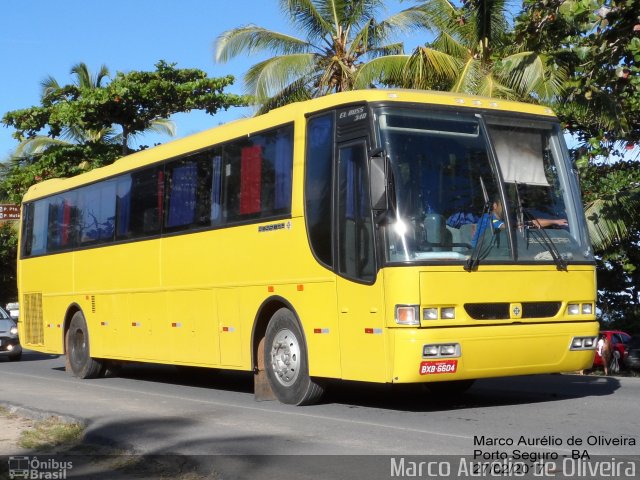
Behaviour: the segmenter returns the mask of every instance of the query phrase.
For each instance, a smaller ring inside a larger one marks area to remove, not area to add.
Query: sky
[[[0,57],[3,67],[0,77],[0,116],[9,111],[40,105],[40,82],[51,75],[61,84],[72,84],[71,67],[80,62],[86,63],[92,73],[105,64],[112,74],[136,70],[153,71],[158,60],[177,63],[177,68],[199,68],[212,77],[235,75],[235,84],[224,91],[231,93],[243,93],[242,78],[247,69],[265,57],[242,57],[223,64],[215,64],[213,56],[215,38],[228,29],[251,24],[291,34],[300,35],[287,22],[280,10],[278,0],[111,0],[104,2],[85,0],[0,0]],[[196,111],[171,117],[177,128],[177,138],[194,133],[250,114],[250,110],[235,108],[212,116]],[[13,129],[0,125],[0,161],[5,160],[18,143],[11,136]],[[386,0],[387,11],[381,11],[380,20],[400,9],[398,0]],[[141,144],[150,145],[171,140],[171,138],[146,136],[140,139]],[[406,2],[400,7],[407,8],[412,2]]]

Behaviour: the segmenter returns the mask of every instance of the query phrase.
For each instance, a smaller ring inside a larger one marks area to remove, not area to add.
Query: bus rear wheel
[[[104,371],[102,362],[91,357],[88,331],[85,318],[82,312],[76,312],[73,316],[68,330],[66,334],[66,348],[67,362],[73,375],[82,379],[96,378],[102,375]]]
[[[275,395],[282,403],[298,405],[307,405],[315,403],[320,399],[324,391],[323,387],[308,375],[308,358],[302,332],[295,317],[291,311],[285,308],[281,308],[272,316],[267,327],[264,354],[264,364],[269,383]]]

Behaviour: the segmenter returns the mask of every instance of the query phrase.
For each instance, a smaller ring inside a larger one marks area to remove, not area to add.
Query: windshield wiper
[[[469,272],[473,271],[478,266],[480,258],[480,254],[486,229],[486,227],[478,237],[476,243],[472,248],[470,256],[465,264],[464,269]],[[485,203],[480,219],[480,221],[487,220],[492,233],[494,233],[490,215],[491,213],[492,205],[482,177],[479,177]],[[482,226],[478,223],[476,228],[480,228]]]
[[[536,227],[537,220],[523,206],[519,191],[519,185],[516,181],[515,186],[517,205],[517,217],[518,227],[522,229],[523,237],[525,239],[525,232],[535,232],[542,243],[550,254],[558,270],[567,270],[567,263],[545,230],[541,228]]]
[[[527,211],[523,209],[522,211],[524,216],[528,222],[528,224],[524,226],[528,232],[535,232],[538,238],[542,243],[550,254],[558,270],[562,270],[567,271],[567,263],[558,249],[548,234],[545,229],[536,227],[537,220]]]

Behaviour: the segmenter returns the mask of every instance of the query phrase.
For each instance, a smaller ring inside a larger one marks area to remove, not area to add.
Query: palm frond
[[[27,139],[19,143],[12,155],[16,157],[29,157],[41,154],[52,146],[59,145],[68,145],[71,143],[64,140],[39,135]]]
[[[458,77],[455,83],[451,89],[452,92],[461,93],[468,93],[472,94],[477,92],[481,77],[481,73],[480,62],[471,56],[465,61],[463,66],[458,75]]]
[[[148,131],[158,134],[165,135],[172,137],[176,136],[176,126],[174,122],[168,119],[164,118],[155,118],[151,123],[150,127]]]
[[[585,212],[589,233],[592,244],[596,250],[604,250],[609,246],[626,238],[630,232],[627,226],[637,219],[637,212],[640,207],[640,187],[636,185],[631,188],[620,192],[611,198],[600,198],[586,205]]]
[[[312,94],[305,78],[299,78],[279,91],[273,96],[263,101],[260,105],[256,113],[259,114],[264,114],[271,110],[294,102],[308,100],[312,98]]]
[[[333,22],[331,18],[327,18],[326,12],[319,11],[314,0],[280,0],[281,9],[290,17],[294,25],[298,27],[301,31],[307,32],[310,38],[323,38],[328,34],[333,32]]]
[[[464,44],[449,33],[447,32],[443,32],[429,45],[434,49],[448,54],[459,59],[467,59],[472,53],[470,47]]]
[[[402,55],[403,53],[404,47],[402,43],[397,43],[393,44],[384,45],[373,49],[368,52],[370,58],[376,58],[381,56],[396,55]]]
[[[261,51],[272,51],[281,54],[288,54],[306,52],[312,47],[308,42],[291,36],[253,25],[248,25],[223,32],[217,39],[215,46],[215,61],[223,63],[243,53],[252,54]]]
[[[53,92],[61,88],[61,87],[57,80],[53,76],[49,75],[44,79],[40,82],[41,90],[41,98],[43,99]]]
[[[409,55],[387,55],[381,57],[372,59],[361,66],[356,75],[354,82],[354,88],[359,89],[368,88],[379,84],[403,86],[403,74],[406,64],[409,59]]]
[[[412,88],[427,89],[433,88],[438,84],[450,84],[454,82],[458,74],[463,68],[463,62],[447,53],[424,46],[416,49],[410,57],[406,65],[403,74],[405,86]]]
[[[72,66],[69,72],[76,77],[76,86],[83,88],[91,88],[93,84],[90,72],[88,67],[83,61]]]
[[[474,25],[474,29],[476,36],[476,41],[481,41],[486,39],[489,43],[493,43],[493,41],[504,34],[508,29],[508,24],[506,16],[508,0],[492,0],[479,2],[477,8],[474,8],[470,16],[470,24]]]
[[[411,7],[397,13],[380,22],[378,26],[384,36],[386,36],[388,32],[396,32],[405,33],[421,29],[425,29],[429,30],[433,29],[433,24],[431,16],[422,8],[415,7]]]
[[[550,101],[562,92],[568,76],[566,70],[559,66],[552,66],[545,56],[532,52],[521,52],[508,56],[495,64],[496,72],[510,88],[526,96],[534,96],[539,100]]]
[[[427,28],[441,32],[447,32],[451,34],[455,31],[459,31],[461,26],[459,22],[461,18],[462,13],[451,1],[445,0],[431,0],[412,7],[422,11],[428,20]]]
[[[391,54],[399,54],[403,53],[403,44],[400,42],[392,44],[384,44],[385,40],[389,37],[390,31],[388,28],[383,28],[372,19],[360,30],[356,33],[349,45],[349,49],[348,54],[353,57],[357,58],[363,55],[376,56]]]
[[[274,57],[254,65],[247,72],[244,79],[246,87],[247,93],[254,97],[258,103],[263,103],[277,92],[281,91],[298,79],[309,76],[313,72],[315,65],[315,55],[310,53],[302,53]]]
[[[514,100],[518,98],[515,92],[506,85],[500,82],[500,80],[495,77],[492,72],[488,72],[482,76],[477,85],[476,90],[472,93],[488,97],[501,98]]]
[[[332,3],[331,11],[335,9],[337,21],[342,25],[348,29],[353,28],[360,28],[376,16],[376,11],[384,5],[384,0],[323,0],[327,3]]]

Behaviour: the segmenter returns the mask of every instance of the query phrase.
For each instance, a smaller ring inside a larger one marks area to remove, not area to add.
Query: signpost
[[[7,220],[20,220],[20,205],[4,204],[0,204],[0,221]]]

